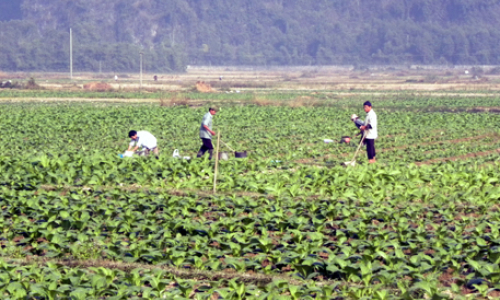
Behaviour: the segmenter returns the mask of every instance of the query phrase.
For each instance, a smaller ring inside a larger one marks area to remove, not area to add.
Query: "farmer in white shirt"
[[[364,109],[367,114],[364,125],[360,127],[360,130],[365,131],[365,140],[367,149],[367,153],[369,161],[369,163],[376,163],[375,141],[378,137],[377,126],[377,116],[372,108],[372,104],[367,100],[364,104]]]
[[[211,159],[213,154],[213,147],[211,139],[216,133],[212,129],[212,121],[213,117],[216,113],[216,108],[209,108],[209,110],[203,117],[200,128],[200,137],[203,144],[200,149],[197,155],[198,158],[203,156],[208,150],[209,154],[209,159]]]
[[[129,137],[132,138],[127,151],[131,151],[134,152],[140,148],[143,150],[138,153],[140,155],[148,156],[152,150],[158,160],[159,151],[156,138],[152,134],[147,131],[138,131],[132,130],[129,133]]]

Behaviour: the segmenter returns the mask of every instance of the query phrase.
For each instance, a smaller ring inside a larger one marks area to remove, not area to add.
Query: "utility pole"
[[[73,80],[73,65],[72,48],[72,30],[70,27],[70,80]]]
[[[143,53],[141,50],[140,55],[140,88],[142,91],[142,61]]]

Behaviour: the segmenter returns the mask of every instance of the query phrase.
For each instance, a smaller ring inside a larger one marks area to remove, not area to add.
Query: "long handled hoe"
[[[233,149],[223,141],[221,140],[219,141],[233,152],[237,152]]]
[[[344,165],[349,166],[354,166],[356,165],[356,161],[355,160],[358,153],[361,147],[362,146],[366,136],[366,133],[364,132],[362,139],[356,151],[352,160],[347,162],[344,162]]]

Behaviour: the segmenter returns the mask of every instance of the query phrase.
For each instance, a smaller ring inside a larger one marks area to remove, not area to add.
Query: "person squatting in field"
[[[146,131],[139,131],[131,130],[128,135],[131,139],[129,146],[127,151],[131,151],[134,152],[141,148],[143,149],[137,153],[138,155],[147,156],[152,152],[154,153],[156,158],[158,159],[159,151],[157,144],[157,140],[150,132]]]
[[[212,121],[213,117],[216,113],[216,108],[209,108],[209,110],[203,117],[201,122],[200,131],[199,135],[202,141],[202,145],[197,155],[198,158],[202,157],[208,150],[209,153],[209,159],[212,159],[213,153],[212,137],[216,134],[212,129]]]
[[[367,150],[367,155],[370,163],[375,163],[376,161],[375,141],[378,137],[377,124],[377,116],[372,108],[372,104],[367,100],[363,105],[366,113],[367,113],[364,125],[360,127],[360,130],[365,131],[366,129],[365,135],[365,139]]]

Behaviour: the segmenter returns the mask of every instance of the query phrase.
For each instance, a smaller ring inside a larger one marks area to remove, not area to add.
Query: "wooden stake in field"
[[[218,170],[219,152],[220,138],[220,130],[218,133],[216,150],[215,161],[214,179],[213,188],[213,192],[215,195],[216,191],[217,176]]]

